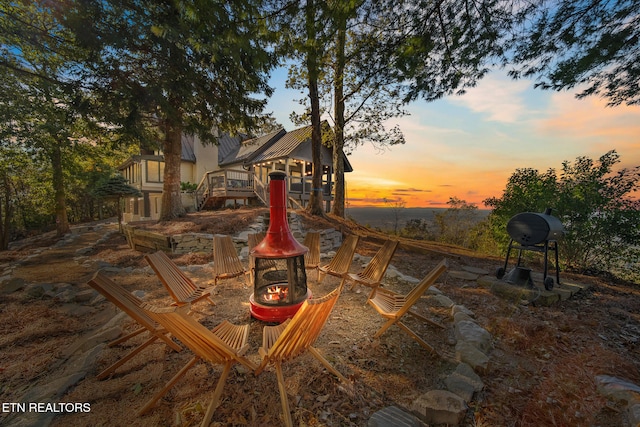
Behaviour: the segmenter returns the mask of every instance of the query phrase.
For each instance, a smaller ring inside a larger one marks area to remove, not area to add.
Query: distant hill
[[[352,207],[345,210],[345,217],[350,218],[362,225],[366,225],[383,229],[393,229],[396,221],[396,212],[394,208],[380,207]],[[408,221],[414,219],[433,221],[436,214],[446,211],[448,208],[403,208],[398,210],[398,227],[403,228]],[[484,219],[490,212],[490,210],[478,210],[478,221]]]

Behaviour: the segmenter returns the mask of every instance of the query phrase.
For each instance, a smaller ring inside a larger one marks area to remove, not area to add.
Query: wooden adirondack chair
[[[308,351],[326,368],[342,381],[347,382],[346,378],[329,363],[313,345],[321,332],[338,298],[341,289],[337,288],[328,294],[321,298],[306,300],[304,302],[293,318],[289,319],[277,326],[265,326],[263,330],[263,343],[259,351],[262,360],[254,374],[259,375],[269,364],[275,367],[285,424],[288,427],[293,426],[282,371],[282,363],[290,360]]]
[[[113,281],[99,270],[87,284],[93,288],[137,322],[141,327],[130,333],[108,344],[108,346],[114,346],[124,342],[146,331],[151,335],[146,341],[134,349],[124,357],[102,371],[96,377],[101,380],[105,378],[118,368],[155,341],[159,339],[163,341],[171,348],[176,351],[182,351],[181,347],[170,338],[168,331],[164,329],[141,308],[144,302]]]
[[[352,282],[351,289],[355,287],[356,284],[360,284],[375,288],[379,286],[394,254],[400,242],[392,240],[387,240],[374,256],[364,270],[358,273],[347,273],[346,278],[346,282]]]
[[[320,262],[320,233],[316,232],[308,231],[302,244],[310,250],[304,255],[305,267],[306,270],[314,270],[316,273],[316,277],[317,279],[319,274],[318,270]]]
[[[265,236],[265,232],[258,232],[254,233],[249,233],[247,237],[248,241],[248,245],[249,253],[251,253],[251,249],[252,249],[263,240]],[[254,258],[250,256],[250,259]]]
[[[322,283],[327,274],[344,279],[350,268],[359,238],[357,235],[348,235],[345,239],[333,258],[328,264],[319,267],[318,274],[318,282]]]
[[[389,320],[375,333],[374,338],[378,338],[391,326],[396,324],[407,333],[422,346],[434,354],[438,354],[434,348],[422,339],[401,321],[404,315],[409,314],[438,327],[443,328],[445,327],[417,313],[411,309],[429,287],[447,270],[448,266],[447,260],[445,259],[429,272],[427,276],[406,295],[399,294],[380,287],[374,288],[367,302],[376,309],[379,314]]]
[[[253,278],[255,267],[255,258],[251,254],[251,249],[252,249],[263,240],[265,236],[265,232],[259,232],[253,233],[248,234],[248,238],[249,260],[249,271],[251,278],[251,282],[255,281]]]
[[[175,301],[173,305],[181,306],[187,304],[192,304],[201,300],[206,299],[215,306],[215,302],[210,297],[210,287],[202,287],[194,284],[192,280],[184,274],[180,268],[161,250],[156,253],[145,255],[145,259],[155,272],[161,282],[165,287]]]
[[[149,411],[175,384],[183,375],[199,361],[206,361],[216,365],[223,365],[223,370],[219,378],[211,400],[201,425],[208,426],[214,413],[220,402],[223,389],[232,366],[237,362],[254,371],[257,365],[242,355],[248,350],[248,341],[249,325],[235,325],[225,320],[212,330],[208,329],[186,313],[186,307],[178,307],[160,308],[146,303],[143,307],[149,316],[162,325],[194,353],[194,357],[159,391],[141,408],[137,414],[141,415]]]
[[[215,235],[213,241],[213,257],[214,283],[216,286],[219,280],[233,278],[242,275],[246,285],[247,283],[246,276],[249,272],[244,267],[238,256],[237,252],[232,240],[231,236],[221,236]]]

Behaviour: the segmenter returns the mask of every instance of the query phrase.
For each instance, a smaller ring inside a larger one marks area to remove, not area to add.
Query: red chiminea
[[[286,206],[287,196],[285,179],[287,175],[283,172],[276,171],[269,174],[270,180],[270,219],[269,226],[264,239],[252,249],[250,254],[255,260],[255,265],[253,273],[254,287],[254,292],[250,297],[250,309],[252,317],[267,322],[281,322],[289,318],[293,317],[306,298],[310,298],[311,294],[307,287],[307,281],[304,260],[304,255],[309,249],[302,245],[293,237],[288,224]]]

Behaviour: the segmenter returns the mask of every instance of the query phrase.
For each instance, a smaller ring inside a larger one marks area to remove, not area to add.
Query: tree
[[[493,208],[489,218],[496,236],[506,244],[506,224],[513,215],[522,212],[540,212],[552,207],[554,216],[559,218],[567,232],[559,246],[562,264],[580,271],[607,271],[622,275],[633,273],[638,279],[640,255],[638,248],[640,244],[640,202],[632,197],[640,180],[640,166],[614,171],[613,167],[619,162],[619,155],[614,151],[609,151],[596,161],[586,157],[579,157],[572,163],[564,161],[559,177],[553,168],[542,174],[532,169],[518,169],[510,178],[501,198],[489,198],[483,202]]]
[[[406,208],[406,202],[403,198],[391,199],[387,199],[383,199],[384,203],[388,205],[393,215],[393,225],[394,223],[393,232],[397,236],[399,232],[400,219],[403,213]]]
[[[376,10],[376,2],[348,2],[336,1],[331,3],[336,30],[333,46],[331,50],[332,74],[326,75],[332,82],[327,82],[327,86],[333,85],[333,115],[335,134],[333,145],[333,166],[335,178],[334,197],[331,213],[344,218],[345,200],[344,155],[345,147],[355,148],[367,141],[379,146],[393,145],[404,143],[404,136],[397,125],[388,131],[385,126],[386,120],[406,114],[400,107],[402,102],[400,95],[403,85],[391,77],[388,71],[388,62],[383,52],[383,42],[388,35],[385,31],[389,21],[384,13],[384,9]]]
[[[241,128],[249,130],[255,125],[266,100],[255,97],[261,94],[270,95],[271,91],[267,84],[268,73],[275,64],[275,56],[268,46],[271,36],[261,16],[261,1],[241,0],[225,3],[209,0],[162,0],[151,2],[140,0],[115,0],[108,2],[100,0],[70,1],[75,7],[69,9],[65,22],[92,55],[84,70],[86,87],[98,97],[93,111],[118,126],[122,132],[148,141],[153,139],[148,130],[154,126],[160,133],[165,163],[161,220],[169,220],[185,213],[180,198],[181,137],[183,133],[196,134],[205,142],[216,143],[212,130],[231,131]]]
[[[320,96],[318,90],[318,83],[320,71],[320,47],[318,42],[322,39],[317,38],[319,31],[317,27],[317,23],[322,21],[316,18],[316,4],[314,0],[307,0],[304,11],[305,15],[306,42],[305,45],[305,60],[309,91],[311,126],[312,124],[312,189],[309,202],[307,209],[312,215],[323,215],[322,202],[322,171],[321,152],[322,136],[320,106]]]
[[[0,76],[4,88],[12,88],[0,95],[2,144],[19,144],[33,156],[49,164],[52,172],[51,179],[55,204],[56,229],[59,236],[69,232],[66,201],[64,169],[75,141],[80,136],[78,132],[85,121],[74,109],[79,96],[76,77],[76,71],[86,52],[77,47],[72,34],[59,24],[56,5],[46,1],[4,3],[0,9],[0,27],[4,29],[0,36]]]
[[[397,81],[407,82],[408,88],[403,101],[409,102],[421,97],[429,102],[453,94],[464,94],[466,88],[475,86],[476,82],[488,73],[492,64],[502,58],[505,52],[505,41],[513,22],[515,8],[520,7],[519,2],[504,0],[457,1],[447,0],[434,2],[420,0],[382,1],[385,8],[394,12],[392,25],[389,30],[391,35],[385,43],[384,52],[388,55],[388,63]]]
[[[128,196],[141,196],[140,192],[134,187],[128,185],[127,180],[121,175],[115,175],[98,185],[94,190],[94,195],[99,198],[110,199],[115,199],[117,208],[119,229],[122,232],[122,209],[121,202],[123,197]]]
[[[512,19],[511,1],[454,1],[428,2],[417,0],[372,2],[362,1],[328,2],[322,16],[323,32],[324,38],[317,37],[316,42],[326,42],[323,51],[328,53],[319,58],[320,77],[324,77],[319,96],[327,100],[333,90],[333,110],[336,139],[334,143],[334,171],[337,175],[333,213],[344,215],[344,180],[342,166],[342,155],[345,145],[351,148],[368,141],[384,146],[404,142],[403,136],[398,126],[387,130],[385,121],[403,115],[402,105],[421,97],[430,101],[452,94],[463,94],[465,88],[472,86],[488,72],[489,61],[498,59],[503,53],[503,41]],[[305,74],[295,70],[289,74],[294,79]]]
[[[633,0],[606,1],[602,0],[563,0],[559,2],[538,0],[520,12],[521,26],[514,36],[514,55],[508,59],[516,64],[509,74],[515,78],[537,76],[536,87],[555,90],[578,89],[577,98],[593,95],[599,95],[607,99],[610,106],[622,104],[635,105],[640,103],[640,17],[640,2]]]
[[[444,242],[462,246],[467,248],[471,248],[477,243],[474,242],[475,236],[474,229],[479,223],[478,207],[474,203],[469,203],[456,197],[451,197],[447,203],[449,207],[443,212],[435,214],[435,222],[437,229],[437,240]]]

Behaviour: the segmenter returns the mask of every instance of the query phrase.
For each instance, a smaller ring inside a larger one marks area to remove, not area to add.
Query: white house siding
[[[195,165],[194,176],[194,182],[198,184],[206,172],[219,170],[218,161],[218,146],[214,144],[210,144],[206,145],[202,144],[198,138],[195,136],[194,151],[197,161]]]

